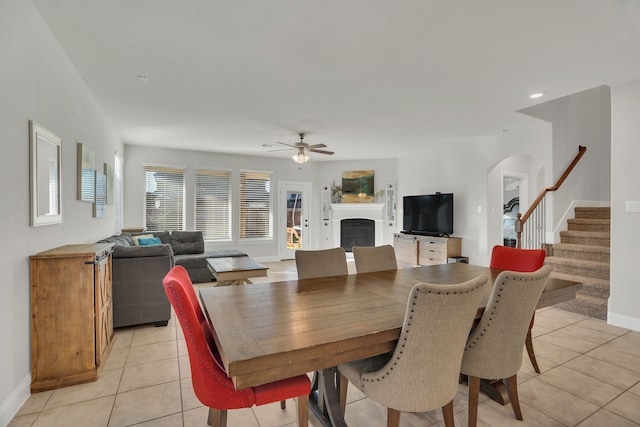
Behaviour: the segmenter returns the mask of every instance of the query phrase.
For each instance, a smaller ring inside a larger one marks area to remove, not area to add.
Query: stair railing
[[[545,188],[538,196],[529,208],[524,214],[518,213],[515,223],[516,243],[516,248],[535,249],[540,249],[545,242],[546,220],[545,197],[547,193],[557,191],[572,171],[580,159],[585,153],[587,149],[585,146],[579,146],[579,152],[558,180],[554,186]]]

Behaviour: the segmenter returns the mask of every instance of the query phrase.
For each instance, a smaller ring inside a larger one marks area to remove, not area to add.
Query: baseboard
[[[636,331],[640,331],[640,319],[624,315],[619,314],[612,312],[611,307],[611,298],[608,299],[608,305],[607,322],[612,325],[617,326]]]
[[[0,406],[0,426],[7,426],[27,400],[30,395],[31,374],[24,378],[18,386]]]

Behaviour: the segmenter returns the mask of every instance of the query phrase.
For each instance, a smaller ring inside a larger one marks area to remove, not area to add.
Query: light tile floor
[[[603,321],[549,307],[537,312],[534,330],[534,344],[542,374],[534,372],[525,354],[519,376],[519,391],[524,421],[516,421],[510,406],[503,406],[481,397],[478,426],[585,426],[640,426],[640,333],[612,326]],[[172,319],[166,328],[158,328],[148,325],[117,330],[115,344],[102,373],[96,382],[33,394],[10,423],[9,427],[104,426],[114,427],[127,426],[179,427],[206,426],[207,409],[198,402],[192,390],[187,352],[179,325]],[[263,427],[295,426],[296,414],[294,401],[288,401],[286,411],[281,411],[278,403],[254,408],[229,411],[228,426]],[[346,418],[350,427],[373,427],[386,425],[386,410],[350,386]],[[402,413],[400,426],[443,426],[441,410],[416,414]],[[268,263],[269,275],[259,281],[277,281],[295,278],[295,264],[286,262]],[[467,387],[461,384],[454,405],[456,425],[467,425]],[[310,426],[320,426],[319,422],[311,415]]]

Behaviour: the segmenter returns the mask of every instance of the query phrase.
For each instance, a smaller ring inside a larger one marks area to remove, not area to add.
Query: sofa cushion
[[[115,248],[116,247],[121,246],[126,247],[133,246],[133,242],[130,237],[131,236],[121,235],[113,235],[98,241],[98,243],[113,243]]]
[[[166,231],[153,231],[152,233],[155,237],[160,239],[162,244],[171,244],[171,241],[170,232]]]
[[[138,235],[133,235],[133,239],[135,247],[136,246],[140,246],[139,241],[139,239],[145,239],[154,238],[154,235],[152,234],[142,234]]]
[[[145,246],[114,246],[113,259],[120,258],[147,257],[164,256],[171,256],[173,253],[171,245],[165,244],[159,244],[161,245]]]
[[[204,241],[202,231],[173,231],[171,234],[171,244],[175,255],[188,254],[200,254],[204,252]]]
[[[150,246],[163,244],[162,243],[159,237],[146,238],[142,238],[142,237],[138,239],[138,242],[139,246]]]

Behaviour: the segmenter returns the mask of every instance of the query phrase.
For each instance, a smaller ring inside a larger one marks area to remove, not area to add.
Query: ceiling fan
[[[329,155],[333,155],[334,151],[320,150],[320,148],[328,147],[324,144],[315,144],[311,145],[303,141],[306,133],[299,133],[300,141],[293,144],[289,144],[280,142],[275,142],[278,144],[285,145],[292,148],[281,149],[279,150],[269,150],[272,151],[278,151],[295,149],[298,152],[291,157],[297,163],[306,163],[310,159],[306,152],[311,152],[325,154]]]

